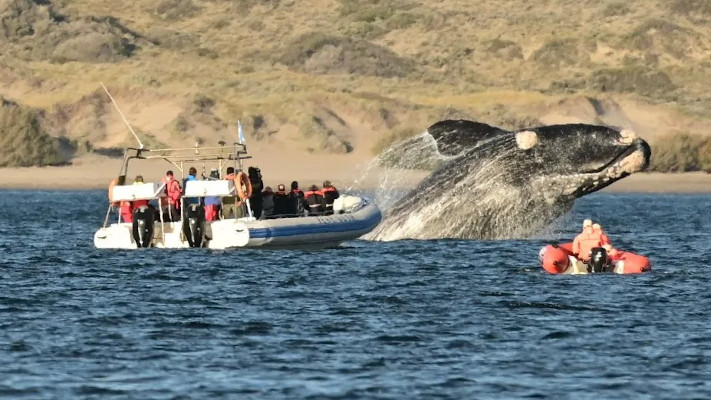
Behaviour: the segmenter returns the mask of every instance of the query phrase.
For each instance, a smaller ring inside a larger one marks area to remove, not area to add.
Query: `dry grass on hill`
[[[399,138],[420,132],[441,118],[465,117],[512,129],[556,120],[631,125],[647,138],[670,132],[705,134],[711,126],[711,29],[711,10],[706,0],[558,1],[532,3],[522,0],[443,1],[403,0],[230,0],[170,0],[122,2],[111,0],[4,0],[0,4],[0,94],[23,105],[43,110],[48,133],[74,144],[78,152],[106,152],[131,142],[122,123],[98,84],[105,82],[145,139],[155,145],[187,145],[234,139],[234,120],[243,120],[251,139],[269,148],[284,145],[304,154],[371,154]]]

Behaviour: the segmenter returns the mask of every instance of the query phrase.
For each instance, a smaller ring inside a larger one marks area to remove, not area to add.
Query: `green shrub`
[[[682,133],[683,134],[671,134],[658,137],[650,143],[652,154],[649,170],[659,172],[687,172],[698,171],[711,172],[711,138],[705,136]]]
[[[590,59],[588,53],[582,51],[579,47],[578,41],[574,39],[558,39],[547,42],[533,53],[531,58],[538,63],[553,68],[558,68],[563,65],[572,66],[587,64]]]
[[[324,34],[319,32],[313,32],[298,36],[286,49],[278,61],[290,68],[315,73],[325,74],[348,73],[356,75],[361,75],[387,77],[401,77],[405,76],[414,70],[414,62],[410,59],[399,56],[388,49],[365,40]]]
[[[644,96],[657,96],[662,97],[677,88],[667,74],[659,70],[641,66],[605,69],[593,72],[587,79],[587,86],[597,91],[608,92],[635,93]]]
[[[42,128],[36,112],[23,108],[12,102],[0,99],[0,146],[3,150],[0,154],[0,167],[21,167],[55,165],[62,164],[64,160],[60,153],[59,144],[57,140],[46,133]]]

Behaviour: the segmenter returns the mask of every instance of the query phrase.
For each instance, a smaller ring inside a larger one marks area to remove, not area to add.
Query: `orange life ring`
[[[253,190],[251,183],[247,174],[243,172],[239,172],[236,177],[235,181],[239,198],[244,201],[252,196]]]

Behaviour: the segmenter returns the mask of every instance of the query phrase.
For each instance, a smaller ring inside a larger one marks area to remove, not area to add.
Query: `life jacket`
[[[322,213],[324,209],[323,206],[323,196],[320,190],[311,190],[304,193],[304,197],[305,201],[309,208],[309,213],[313,215],[317,215]]]
[[[179,183],[176,179],[167,179],[166,188],[166,192],[168,196],[169,205],[170,204],[178,208],[180,207],[180,198],[182,194],[182,190]]]
[[[333,209],[333,203],[335,199],[339,198],[340,195],[336,188],[332,186],[321,189],[321,191],[325,207],[328,211]]]
[[[580,234],[574,239],[573,246],[573,252],[577,255],[580,260],[588,262],[591,250],[596,247],[602,247],[603,243],[599,232],[590,231],[592,232],[584,232]]]

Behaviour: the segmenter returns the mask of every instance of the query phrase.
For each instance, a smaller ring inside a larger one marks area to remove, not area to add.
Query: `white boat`
[[[220,147],[199,147],[183,149],[165,149],[155,150],[127,148],[117,184],[110,189],[109,208],[103,225],[94,235],[95,247],[105,249],[133,249],[145,247],[172,248],[206,247],[212,249],[247,248],[325,248],[334,247],[346,241],[355,239],[375,228],[381,220],[381,212],[375,204],[364,197],[342,194],[333,202],[333,214],[262,219],[256,219],[246,199],[246,217],[206,221],[202,205],[190,205],[185,199],[211,197],[238,196],[246,191],[242,180],[199,180],[187,182],[181,202],[182,219],[175,222],[164,220],[164,213],[156,212],[154,206],[144,206],[134,211],[132,222],[124,222],[115,206],[117,202],[143,200],[153,201],[158,205],[165,196],[165,183],[147,183],[140,185],[124,185],[130,159],[163,159],[171,163],[182,173],[184,163],[211,162],[221,171],[232,165],[236,171],[242,171],[242,160],[249,158],[245,145],[238,143],[226,148],[223,141]]]

